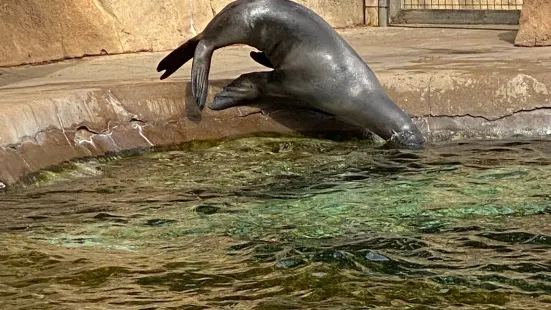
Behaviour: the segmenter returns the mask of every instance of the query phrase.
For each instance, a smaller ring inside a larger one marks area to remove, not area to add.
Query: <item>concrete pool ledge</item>
[[[68,160],[145,147],[165,145],[200,139],[209,139],[267,132],[290,134],[340,131],[355,132],[359,130],[326,116],[311,112],[270,109],[264,114],[257,108],[246,108],[199,112],[190,95],[188,63],[170,80],[160,81],[154,67],[166,53],[145,53],[87,58],[37,66],[0,68],[0,182],[9,185],[36,171]],[[515,30],[432,29],[408,28],[359,28],[340,31],[373,69],[393,99],[414,117],[429,141],[442,141],[454,139],[509,138],[520,136],[541,138],[551,135],[551,48],[528,49],[512,47]],[[225,84],[242,73],[263,69],[247,57],[250,48],[237,46],[216,52],[212,69],[209,92],[211,98]]]

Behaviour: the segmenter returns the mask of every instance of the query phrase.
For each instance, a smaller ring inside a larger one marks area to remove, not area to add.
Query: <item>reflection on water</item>
[[[421,151],[385,150],[360,142],[337,142],[307,138],[243,138],[219,143],[189,144],[167,151],[122,158],[75,164],[71,167],[42,174],[39,184],[0,194],[0,301],[3,309],[340,309],[363,308],[394,309],[551,309],[551,141],[478,142],[433,146]]]

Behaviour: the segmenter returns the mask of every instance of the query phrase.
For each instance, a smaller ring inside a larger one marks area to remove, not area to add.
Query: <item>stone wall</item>
[[[547,0],[525,0],[525,3],[521,12],[520,21],[520,26],[515,41],[515,45],[520,46],[532,47],[537,46],[551,46],[551,1]]]
[[[113,54],[142,51],[161,51],[171,49],[202,30],[215,14],[232,0],[51,0],[20,0],[18,1],[1,1],[0,7],[0,66],[9,66],[78,57],[89,55]],[[348,27],[364,23],[363,0],[297,0],[315,11],[327,20],[333,27]]]

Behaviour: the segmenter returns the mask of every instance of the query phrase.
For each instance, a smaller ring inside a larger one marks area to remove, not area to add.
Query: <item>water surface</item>
[[[186,144],[167,151],[77,163],[41,175],[37,184],[0,193],[0,300],[3,309],[436,309],[551,309],[551,141],[485,141],[432,146],[420,151],[385,149],[359,141],[336,141],[281,137],[255,137],[211,143]]]

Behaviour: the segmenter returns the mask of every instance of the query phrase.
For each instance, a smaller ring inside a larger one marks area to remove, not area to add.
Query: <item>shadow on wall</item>
[[[503,28],[497,27],[493,27],[479,26],[481,27],[473,26],[466,27],[458,26],[445,26],[440,24],[438,25],[425,25],[421,26],[411,25],[391,25],[392,27],[401,28],[427,28],[450,29],[454,29],[475,30],[504,30]],[[499,39],[505,42],[509,43],[513,45],[518,32],[518,30],[509,30],[499,34]]]
[[[519,32],[516,30],[512,31],[507,31],[499,34],[498,37],[500,40],[511,44],[513,45],[517,34]]]

